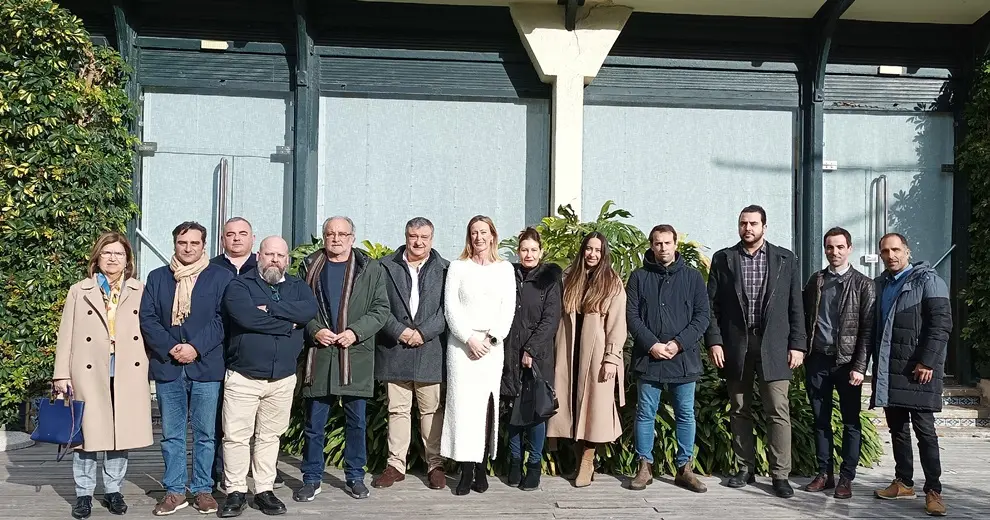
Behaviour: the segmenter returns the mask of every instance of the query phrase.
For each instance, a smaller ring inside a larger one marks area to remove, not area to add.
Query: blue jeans
[[[508,444],[509,450],[512,460],[521,460],[523,455],[522,450],[522,439],[525,432],[528,443],[528,455],[526,464],[530,466],[534,466],[541,463],[543,455],[543,450],[546,433],[546,421],[527,427],[512,426],[512,425],[507,426],[508,436]]]
[[[167,382],[156,381],[157,399],[162,421],[162,433],[161,446],[165,467],[164,477],[162,482],[168,493],[185,494],[188,477],[186,466],[187,443],[186,438],[187,422],[192,425],[193,439],[193,466],[192,479],[189,489],[192,493],[211,492],[213,484],[212,469],[217,446],[215,433],[216,425],[217,404],[222,383],[218,381],[201,382],[188,379],[184,369],[176,380]]]
[[[326,465],[324,454],[326,435],[325,431],[332,405],[336,399],[335,395],[319,398],[307,399],[306,404],[305,440],[301,467],[304,484],[319,484],[322,480],[323,472]],[[364,468],[367,462],[366,439],[366,399],[352,396],[340,396],[345,416],[345,434],[343,458],[345,467],[345,478],[347,483],[363,482],[365,474]]]
[[[676,423],[676,437],[678,448],[675,459],[678,468],[687,464],[693,455],[696,427],[694,411],[696,382],[689,383],[670,383],[666,384],[668,390],[672,392],[672,400]],[[662,384],[643,381],[638,381],[638,399],[635,424],[635,448],[638,456],[652,464],[655,435],[655,420],[660,401]]]

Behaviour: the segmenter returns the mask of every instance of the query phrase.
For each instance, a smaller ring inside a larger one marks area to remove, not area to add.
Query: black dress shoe
[[[111,514],[121,515],[125,514],[127,510],[127,506],[121,493],[117,492],[118,493],[110,493],[104,495],[102,503],[108,510]]]
[[[741,488],[746,486],[746,485],[755,483],[755,474],[748,469],[740,469],[737,473],[730,478],[727,483],[728,487],[733,488]]]
[[[246,505],[246,498],[244,493],[234,491],[228,494],[224,503],[224,504],[220,510],[218,516],[222,518],[238,517],[242,512]]]
[[[794,492],[788,480],[786,479],[772,479],[772,488],[774,492],[778,497],[783,498],[790,498],[794,496]]]
[[[272,491],[268,491],[255,495],[254,500],[256,506],[261,512],[267,515],[281,515],[286,513],[286,508],[283,502],[276,497]]]
[[[92,510],[92,496],[82,496],[77,498],[75,505],[71,508],[71,516],[76,519],[83,520],[90,517]]]

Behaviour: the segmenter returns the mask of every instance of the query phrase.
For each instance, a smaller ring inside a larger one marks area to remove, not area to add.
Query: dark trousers
[[[325,466],[324,450],[326,441],[326,427],[331,409],[331,405],[337,401],[336,395],[321,398],[307,399],[305,403],[306,411],[305,440],[301,467],[304,484],[317,484],[321,482]],[[343,457],[345,469],[345,478],[348,484],[363,481],[365,474],[364,468],[367,462],[366,439],[366,398],[343,396],[338,399],[343,407],[345,418],[345,432]]]
[[[917,437],[922,468],[926,479],[924,491],[942,492],[942,487],[940,482],[941,470],[938,440],[935,428],[934,412],[924,412],[898,407],[888,407],[884,410],[892,441],[892,449],[895,461],[895,477],[901,480],[906,486],[913,487],[913,451],[911,443],[911,425]]]
[[[845,477],[851,480],[855,478],[861,450],[861,427],[860,414],[862,406],[862,385],[854,386],[849,383],[850,364],[836,365],[836,356],[814,352],[809,355],[806,365],[806,388],[813,413],[818,464],[820,473],[832,474],[834,470],[834,435],[832,426],[833,398],[833,388],[838,394],[843,427],[841,454],[840,477]]]

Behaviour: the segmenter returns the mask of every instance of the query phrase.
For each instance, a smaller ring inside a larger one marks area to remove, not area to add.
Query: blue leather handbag
[[[61,399],[57,399],[53,391],[51,398],[36,399],[38,414],[37,427],[30,437],[33,441],[60,445],[56,458],[60,462],[73,448],[83,443],[82,421],[85,402],[72,399],[71,386],[68,393]]]

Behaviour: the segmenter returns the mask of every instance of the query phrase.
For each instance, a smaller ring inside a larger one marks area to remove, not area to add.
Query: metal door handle
[[[140,228],[136,228],[135,231],[137,236],[142,242],[148,246],[150,250],[154,253],[167,265],[171,262],[170,258],[165,255],[162,251],[158,249],[147,235]]]
[[[216,247],[215,254],[220,254],[223,246],[223,231],[224,225],[227,219],[227,194],[229,182],[228,161],[225,157],[220,160],[220,173],[218,181],[218,220],[215,243]]]

